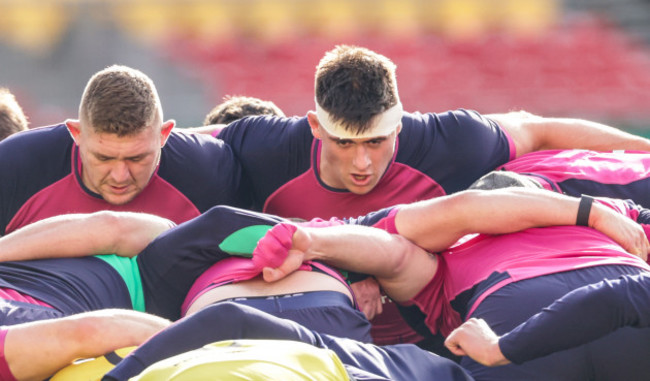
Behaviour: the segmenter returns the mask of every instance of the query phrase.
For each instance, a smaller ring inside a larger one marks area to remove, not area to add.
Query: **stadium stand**
[[[648,129],[650,74],[650,31],[650,4],[645,0],[244,0],[137,0],[104,2],[97,0],[0,0],[3,21],[0,25],[0,44],[19,46],[28,51],[56,50],[77,16],[92,17],[103,22],[86,22],[101,27],[111,20],[111,26],[151,49],[157,56],[177,67],[190,79],[205,84],[205,104],[213,104],[227,94],[242,94],[273,100],[289,114],[303,114],[313,106],[313,70],[324,51],[339,43],[364,45],[390,57],[397,63],[402,97],[409,110],[436,111],[462,107],[488,112],[524,109],[541,114],[590,118],[624,127]]]
[[[514,109],[523,109],[547,115],[578,115],[598,120],[613,120],[632,125],[650,116],[647,108],[650,84],[650,50],[612,25],[595,18],[581,18],[549,28],[544,34],[532,36],[503,33],[493,33],[474,38],[450,39],[431,34],[424,34],[405,39],[368,35],[355,38],[354,42],[375,49],[392,58],[397,63],[403,101],[411,110],[438,111],[460,107],[472,108],[484,112],[498,112]],[[212,95],[216,100],[222,94],[245,94],[273,100],[289,113],[301,114],[312,107],[313,69],[322,54],[336,42],[327,38],[312,37],[271,43],[244,38],[207,45],[169,43],[170,58],[187,65],[197,65],[216,93]]]

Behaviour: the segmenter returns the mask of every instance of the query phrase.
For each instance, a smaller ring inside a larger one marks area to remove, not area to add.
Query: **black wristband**
[[[582,195],[580,199],[576,222],[576,226],[589,226],[589,219],[590,213],[594,199],[593,197],[586,195]]]

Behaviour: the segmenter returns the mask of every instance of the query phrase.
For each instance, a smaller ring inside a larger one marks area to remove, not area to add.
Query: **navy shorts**
[[[505,366],[491,368],[485,367],[466,357],[461,360],[461,365],[468,370],[477,381],[490,380],[552,380],[556,381],[573,380],[637,380],[646,379],[650,373],[650,361],[646,358],[650,352],[650,329],[623,328],[593,342],[573,349],[562,351],[518,365],[512,364]],[[472,316],[484,319],[497,334],[501,335],[509,331],[565,294],[577,288],[607,279],[615,279],[624,274],[637,274],[645,271],[632,266],[609,265],[592,267],[542,276],[509,284],[490,295],[477,307]],[[547,332],[551,337],[554,332]]]
[[[26,322],[44,320],[62,317],[65,315],[57,310],[52,308],[29,303],[11,300],[0,299],[0,325],[5,326],[13,325]]]
[[[352,303],[346,295],[335,291],[312,291],[301,293],[277,296],[244,298],[234,298],[226,300],[233,302],[250,306],[281,318],[289,319],[318,332],[340,337],[345,337],[364,342],[371,342],[370,329],[370,323],[362,312],[353,307]]]

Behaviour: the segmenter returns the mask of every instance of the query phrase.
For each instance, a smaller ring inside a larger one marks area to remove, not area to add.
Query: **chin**
[[[126,195],[118,196],[112,195],[107,197],[104,195],[102,195],[103,199],[110,204],[113,205],[119,206],[120,205],[124,205],[128,203],[134,199],[136,195],[128,194],[130,195]]]
[[[364,187],[349,187],[348,190],[352,193],[356,194],[357,195],[364,195],[368,193],[374,189],[374,186],[368,186]]]

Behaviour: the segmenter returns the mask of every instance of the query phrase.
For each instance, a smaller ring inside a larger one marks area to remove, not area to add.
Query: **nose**
[[[129,168],[126,162],[122,161],[116,161],[116,162],[111,169],[111,176],[113,180],[117,183],[124,183],[128,181],[130,177],[130,173]]]
[[[355,168],[362,170],[367,169],[371,165],[371,161],[368,150],[363,144],[360,144],[355,147],[355,152],[353,160],[353,164]]]

